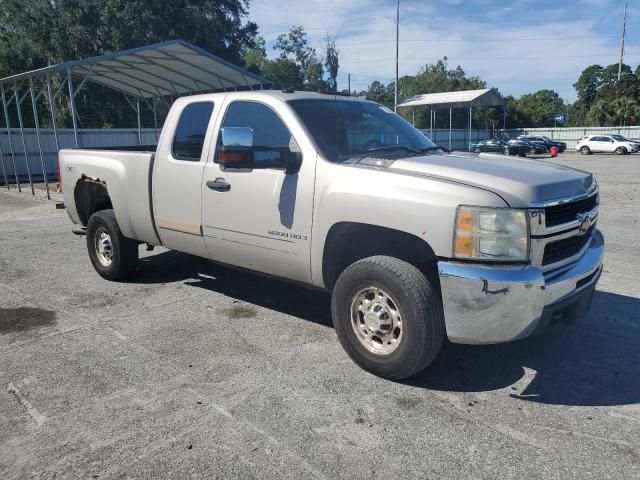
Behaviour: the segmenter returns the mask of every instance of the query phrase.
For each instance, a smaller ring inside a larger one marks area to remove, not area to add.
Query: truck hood
[[[491,191],[501,196],[511,207],[518,208],[526,207],[536,202],[550,201],[586,193],[592,187],[593,177],[591,173],[541,161],[528,160],[510,157],[468,157],[452,155],[428,155],[397,160],[388,165],[390,171],[415,175],[422,175],[474,186]]]

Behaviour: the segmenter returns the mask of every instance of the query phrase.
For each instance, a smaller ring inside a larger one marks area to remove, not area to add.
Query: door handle
[[[230,191],[231,187],[231,185],[230,184],[226,182],[224,178],[218,178],[213,181],[208,181],[206,182],[206,186],[210,189],[222,192]]]

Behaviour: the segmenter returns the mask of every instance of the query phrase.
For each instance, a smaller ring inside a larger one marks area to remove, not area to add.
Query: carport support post
[[[2,150],[0,144],[0,163],[2,163],[3,177],[4,175],[5,184],[8,191],[9,189],[9,185],[6,173],[4,162],[4,158]]]
[[[0,93],[2,98],[3,108],[6,124],[8,141],[12,160],[12,164],[14,171],[14,175],[18,191],[21,192],[21,187],[16,167],[15,158],[15,154],[11,134],[11,130],[9,117],[6,99],[4,87],[4,84],[0,84]]]
[[[70,102],[71,113],[74,133],[75,147],[78,148],[79,144],[78,132],[76,115],[75,94],[73,86],[72,77],[72,71],[70,65],[67,69],[67,80]]]
[[[49,77],[47,77],[46,84],[49,101],[49,107],[51,115],[52,122],[52,126],[56,148],[56,152],[59,152],[60,146],[57,131],[57,125],[55,111],[55,100],[53,96]]]
[[[32,104],[34,119],[37,141],[41,163],[44,182],[48,199],[50,199],[50,194],[47,174],[44,159],[41,141],[39,123],[36,100],[33,89],[33,83],[32,78],[29,78],[29,88]]]
[[[14,96],[18,117],[20,131],[24,154],[25,164],[27,169],[27,173],[31,190],[33,196],[35,196],[35,192],[34,188],[31,174],[30,170],[28,154],[24,134],[24,127],[21,109],[21,100],[18,94],[18,89],[17,84],[14,84]]]
[[[468,148],[470,152],[471,150],[471,145],[472,125],[472,106],[470,106],[469,109],[469,127],[468,144]]]
[[[452,106],[450,106],[449,111],[449,149],[451,152],[452,148]]]
[[[433,119],[434,127],[436,128],[435,133],[432,139],[433,143],[437,143],[436,137],[437,135],[437,128],[436,115],[436,111],[434,108],[433,113]]]
[[[136,99],[136,105],[137,121],[137,125],[138,141],[139,145],[142,145],[141,130],[141,120],[140,103],[139,99]]]
[[[434,124],[433,107],[430,107],[430,138],[433,142],[434,133],[433,131],[434,127]]]

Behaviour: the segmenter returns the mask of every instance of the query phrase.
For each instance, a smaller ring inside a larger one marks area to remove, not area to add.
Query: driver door
[[[204,238],[210,256],[213,260],[303,282],[310,282],[310,249],[316,153],[293,114],[284,103],[276,99],[265,98],[263,102],[243,100],[230,100],[220,121],[204,172],[202,187],[202,218]],[[253,145],[263,148],[274,148],[274,151],[255,151],[255,161],[268,163],[274,161],[275,149],[290,148],[302,151],[302,165],[297,173],[287,174],[283,169],[271,168],[237,169],[221,166],[216,160],[221,128],[240,128],[253,130]]]

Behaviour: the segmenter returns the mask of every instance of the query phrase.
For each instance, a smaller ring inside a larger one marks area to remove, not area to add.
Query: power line
[[[577,55],[555,56],[534,56],[528,57],[524,56],[514,57],[455,57],[446,56],[448,61],[459,62],[465,61],[488,60],[496,60],[500,61],[505,60],[511,61],[530,60],[561,59],[581,58],[604,57],[611,57],[611,54],[591,54],[589,55]],[[371,58],[364,60],[347,62],[350,64],[367,63],[381,61],[388,61],[395,60],[394,56],[385,58]],[[398,59],[405,61],[409,60],[432,61],[442,60],[442,57],[408,57]],[[626,56],[639,57],[640,53],[627,53]]]
[[[550,41],[567,40],[590,39],[613,38],[618,36],[616,35],[603,35],[599,36],[587,36],[565,37],[559,37],[543,38],[539,37],[529,38],[511,38],[489,39],[421,39],[404,39],[399,41],[403,43],[431,43],[454,42],[484,43],[503,42],[508,42],[510,43],[524,41]],[[340,48],[348,46],[365,45],[383,43],[391,43],[396,41],[394,40],[374,40],[370,41],[342,43],[337,44]]]

